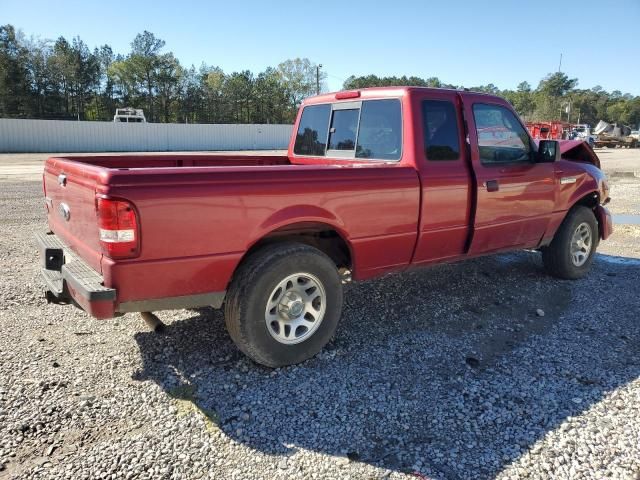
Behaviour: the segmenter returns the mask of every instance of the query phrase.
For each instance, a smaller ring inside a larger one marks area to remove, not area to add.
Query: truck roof
[[[331,92],[307,98],[303,100],[302,104],[305,105],[321,103],[334,102],[337,100],[353,100],[370,98],[391,97],[395,98],[404,96],[412,91],[430,91],[437,92],[446,91],[459,93],[463,95],[469,94],[500,98],[495,95],[487,93],[465,90],[460,90],[448,88],[425,87],[413,86],[389,86],[385,87],[371,87]]]

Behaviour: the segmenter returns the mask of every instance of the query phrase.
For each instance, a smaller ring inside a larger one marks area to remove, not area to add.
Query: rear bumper
[[[100,319],[116,317],[115,307],[116,303],[116,290],[104,286],[102,276],[66,247],[55,234],[37,233],[36,238],[42,264],[42,277],[47,289],[47,298],[60,303],[74,302],[89,314]]]
[[[54,233],[37,233],[36,237],[42,265],[41,274],[46,287],[46,296],[48,300],[57,303],[74,303],[91,315],[99,319],[113,318],[128,312],[139,312],[211,306],[218,308],[222,306],[226,291],[208,292],[179,296],[167,296],[159,298],[144,298],[130,301],[118,302],[116,289],[105,287],[103,277],[89,266],[77,255],[62,243]]]
[[[611,215],[607,208],[600,205],[598,205],[595,210],[596,217],[598,222],[599,235],[602,240],[606,240],[613,232],[613,223]]]

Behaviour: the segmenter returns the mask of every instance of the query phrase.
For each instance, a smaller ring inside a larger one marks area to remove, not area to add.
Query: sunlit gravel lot
[[[221,313],[212,309],[160,312],[168,327],[163,335],[151,333],[136,314],[106,321],[94,320],[72,306],[45,305],[32,235],[46,227],[39,181],[7,174],[0,182],[0,478],[125,478],[334,479],[423,478],[446,479],[533,478],[640,479],[640,225],[619,225],[610,241],[602,243],[590,277],[576,282],[556,280],[544,275],[538,253],[518,252],[424,270],[348,286],[344,315],[335,339],[318,357],[294,367],[272,370],[255,365],[238,352],[225,331]],[[605,170],[613,164],[611,209],[617,214],[640,214],[640,178],[618,172],[640,170],[640,149],[621,162],[614,150],[602,155]]]

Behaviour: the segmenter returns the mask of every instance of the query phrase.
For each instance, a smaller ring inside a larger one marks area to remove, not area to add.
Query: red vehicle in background
[[[526,125],[528,131],[534,139],[538,139],[561,140],[568,139],[573,125],[567,122],[555,121],[549,122],[527,122]]]
[[[612,233],[611,217],[604,206],[610,198],[606,178],[592,149],[552,140],[534,141],[508,102],[495,96],[452,90],[406,87],[390,87],[331,93],[305,100],[300,108],[287,155],[259,157],[240,156],[163,155],[52,157],[45,162],[44,189],[49,229],[38,236],[48,300],[60,303],[74,303],[99,319],[140,311],[149,319],[156,310],[211,306],[224,308],[228,331],[239,348],[256,362],[273,367],[297,363],[317,354],[333,335],[342,312],[342,281],[371,279],[387,273],[518,249],[540,249],[546,271],[560,278],[578,279],[588,273],[599,241]]]

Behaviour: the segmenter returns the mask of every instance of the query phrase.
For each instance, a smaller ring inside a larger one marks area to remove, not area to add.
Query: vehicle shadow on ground
[[[192,317],[168,325],[165,334],[142,333],[136,334],[144,366],[133,378],[154,381],[173,397],[192,402],[229,437],[254,449],[274,455],[274,463],[302,448],[402,472],[419,472],[441,478],[492,478],[567,418],[581,413],[613,390],[640,376],[639,322],[620,321],[621,311],[636,316],[639,309],[633,278],[637,278],[640,261],[600,255],[588,279],[572,282],[551,279],[543,273],[537,253],[522,252],[442,266],[349,286],[342,321],[334,341],[318,356],[298,366],[272,370],[257,366],[239,353],[226,332],[221,312],[207,309],[189,312]]]

